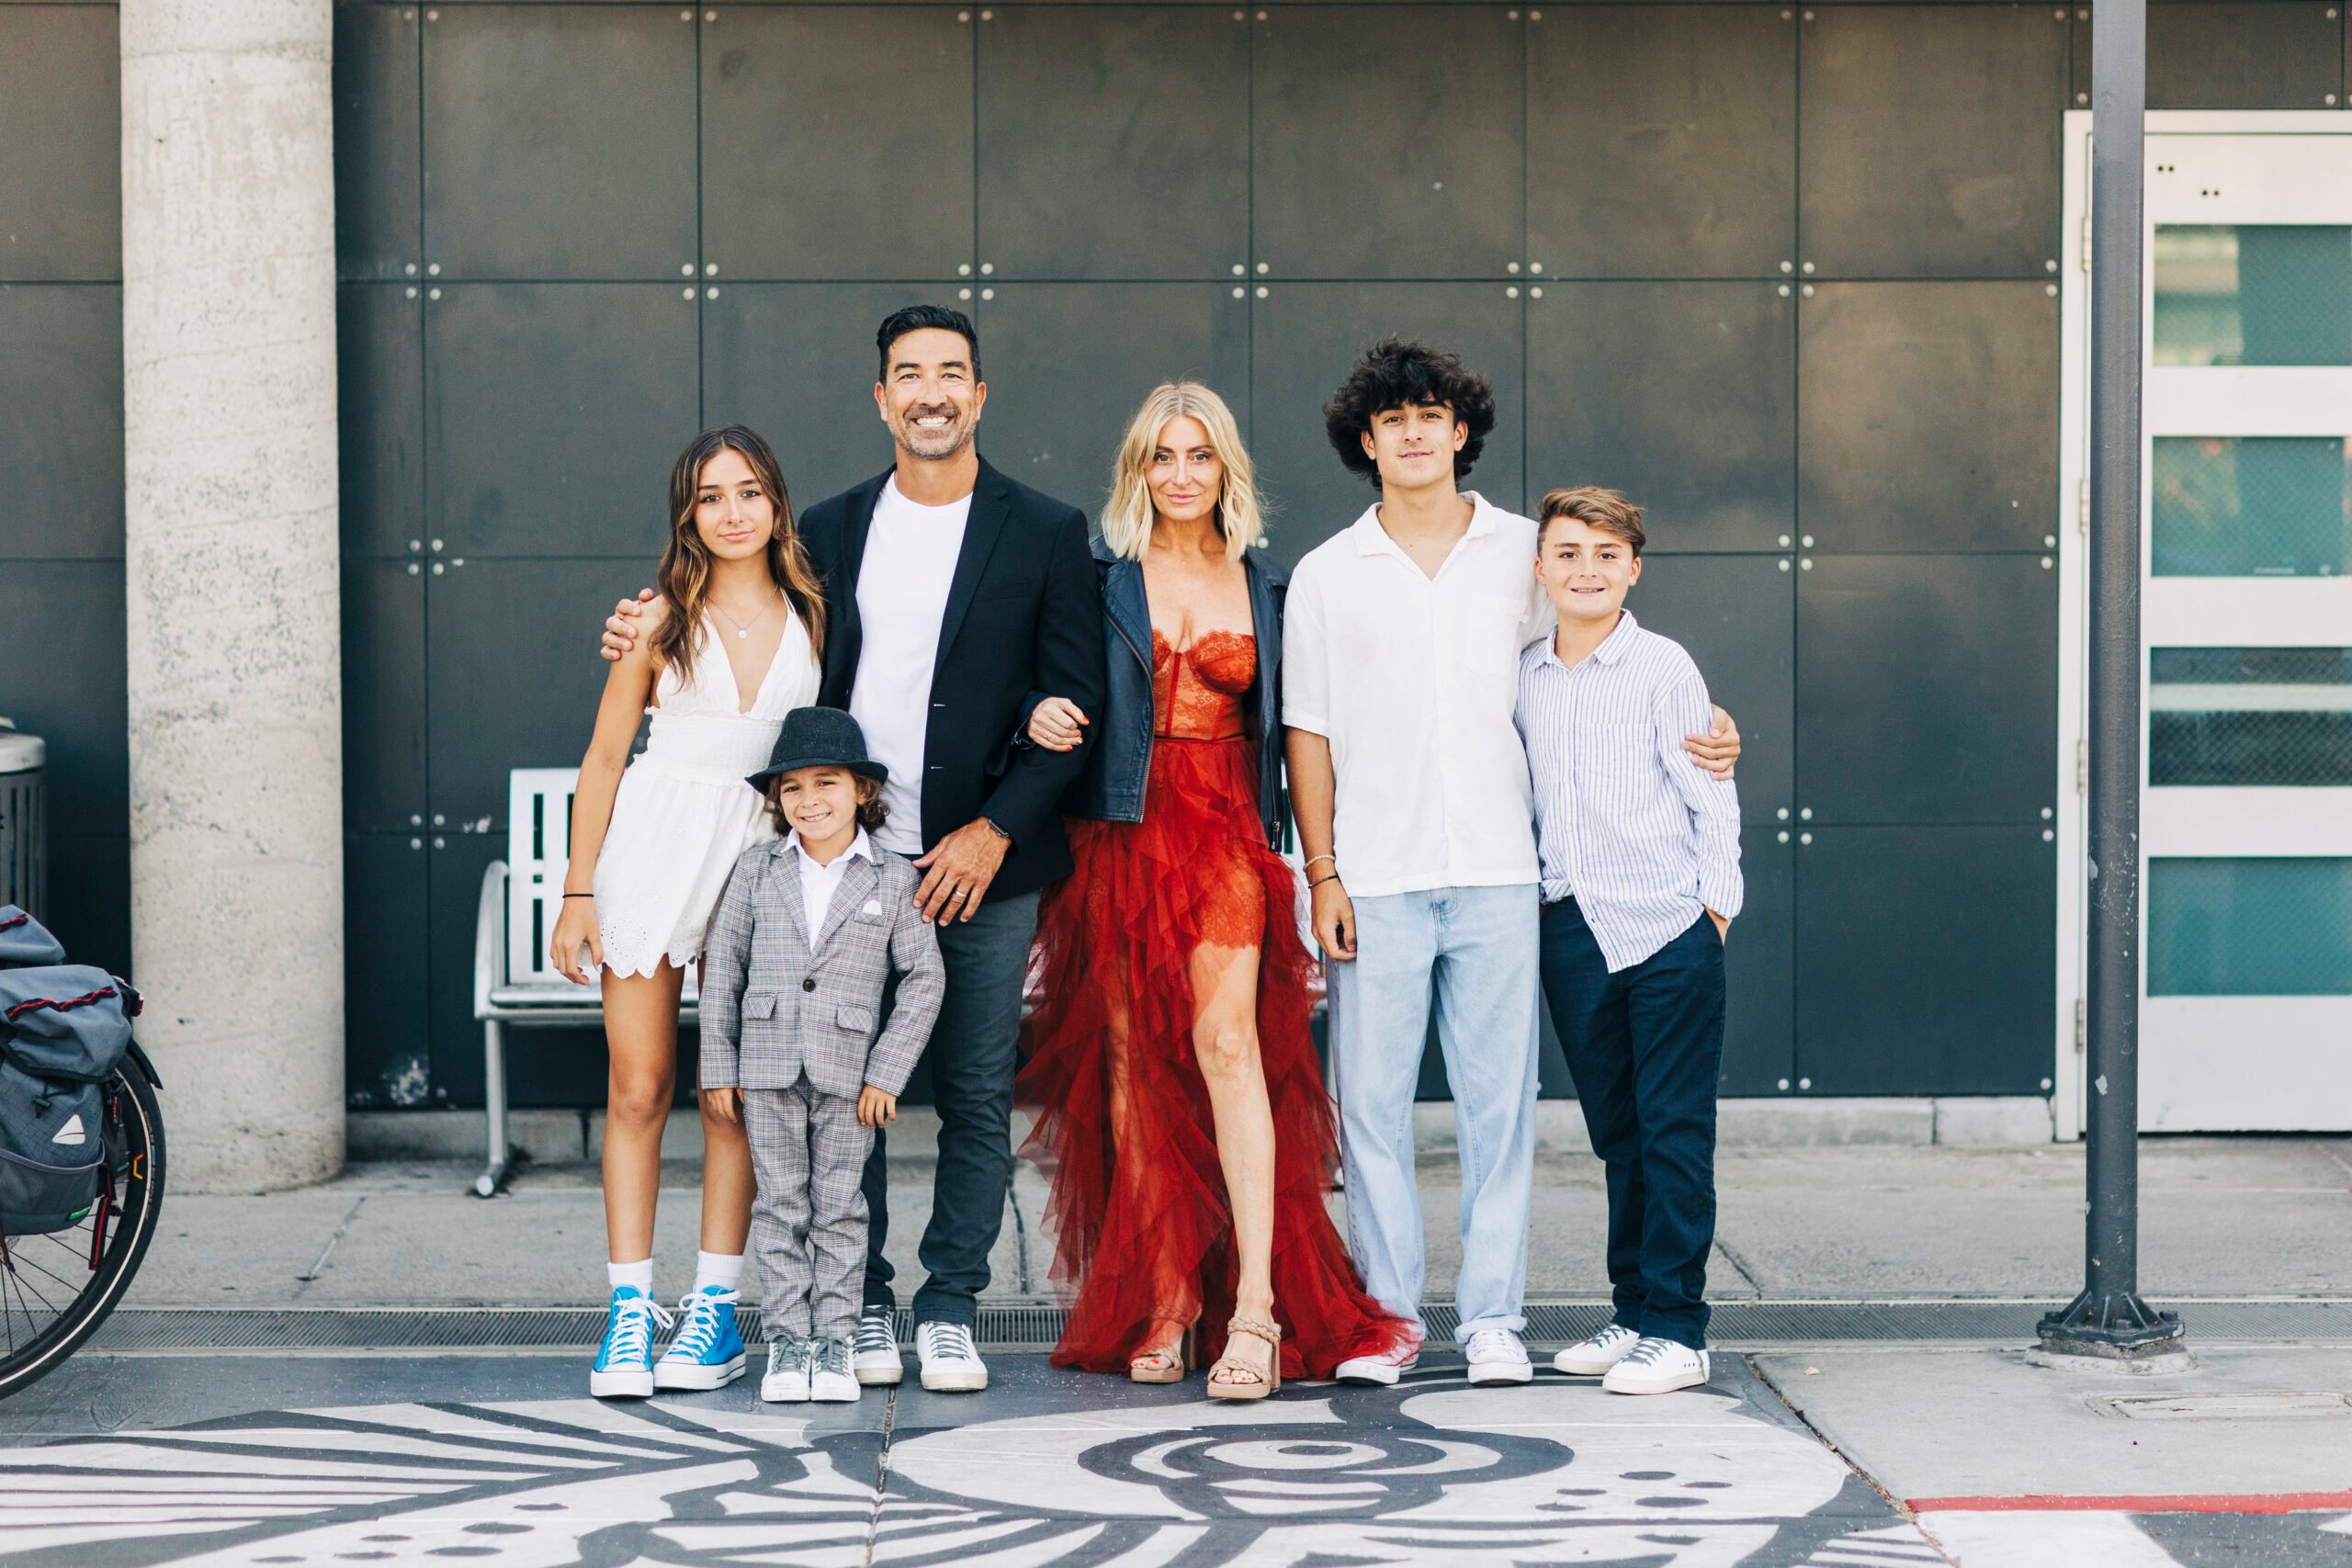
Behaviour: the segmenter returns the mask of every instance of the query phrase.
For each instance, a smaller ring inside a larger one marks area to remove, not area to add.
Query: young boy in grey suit
[[[761,1398],[775,1402],[854,1402],[860,1396],[851,1360],[866,1258],[868,1213],[860,1180],[877,1128],[895,1119],[896,1100],[927,1041],[944,995],[944,970],[934,932],[914,906],[920,874],[905,858],[874,845],[867,832],[882,824],[884,765],[869,760],[860,727],[846,711],[807,705],[788,714],[768,766],[748,779],[763,795],[779,838],[749,850],[738,860],[710,927],[701,979],[701,1098],[711,1115],[745,1122],[757,1182],[751,1236],[760,1264],[769,1359]],[[886,1015],[886,991],[894,976],[898,986]]]

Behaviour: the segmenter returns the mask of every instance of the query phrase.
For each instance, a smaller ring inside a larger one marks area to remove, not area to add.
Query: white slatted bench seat
[[[552,970],[548,951],[569,859],[571,807],[576,768],[514,769],[510,774],[508,853],[485,869],[479,901],[473,984],[474,1015],[483,1027],[488,1162],[472,1188],[479,1197],[493,1197],[508,1176],[511,1160],[503,1032],[506,1028],[594,1024],[603,1021],[599,988],[573,984]],[[689,967],[684,982],[680,1022],[692,1025],[698,1017],[695,969]]]

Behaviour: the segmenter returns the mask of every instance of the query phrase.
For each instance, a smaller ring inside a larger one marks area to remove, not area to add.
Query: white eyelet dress
[[[681,682],[673,667],[659,676],[647,743],[624,772],[593,879],[605,967],[619,975],[651,976],[664,960],[682,966],[700,955],[707,927],[735,862],[745,850],[775,837],[764,803],[744,779],[768,762],[787,712],[815,700],[820,677],[804,624],[787,609],[790,621],[749,711],[738,709],[739,693],[723,648],[707,617],[699,633],[691,681]]]

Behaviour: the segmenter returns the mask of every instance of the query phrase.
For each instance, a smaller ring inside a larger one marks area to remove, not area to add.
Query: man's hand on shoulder
[[[605,660],[616,662],[634,649],[648,608],[658,597],[655,590],[649,588],[640,591],[636,598],[621,600],[605,624],[600,652]]]
[[[1740,734],[1730,715],[1719,705],[1710,705],[1713,722],[1711,733],[1704,737],[1687,737],[1682,744],[1695,764],[1721,780],[1732,780],[1742,748]]]

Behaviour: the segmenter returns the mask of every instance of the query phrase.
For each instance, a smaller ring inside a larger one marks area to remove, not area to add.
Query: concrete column
[[[345,1158],[337,406],[330,0],[126,0],[120,5],[126,478],[133,976],[148,998],[141,1032],[164,1081],[172,1186],[180,1190],[251,1190],[314,1182],[337,1173]]]

